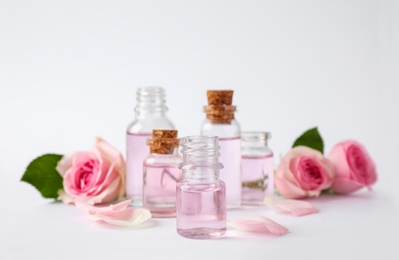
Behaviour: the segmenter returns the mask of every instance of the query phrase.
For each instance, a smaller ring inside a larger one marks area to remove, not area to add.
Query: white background
[[[173,1],[4,1],[0,2],[0,220],[0,259],[151,259],[216,259],[353,259],[399,259],[397,240],[399,229],[399,175],[397,166],[399,138],[399,1]],[[204,117],[202,108],[206,103],[206,89],[235,89],[234,103],[238,106],[237,118],[244,130],[270,130],[273,135],[270,145],[278,157],[286,152],[296,137],[310,127],[318,126],[324,140],[327,153],[336,142],[347,139],[356,139],[366,146],[378,167],[379,180],[371,193],[364,190],[346,197],[327,197],[310,200],[321,210],[319,214],[298,218],[275,214],[264,208],[241,210],[229,212],[229,219],[258,213],[268,216],[288,227],[291,233],[279,238],[228,232],[226,239],[207,241],[187,240],[176,235],[174,220],[153,220],[148,227],[140,229],[117,229],[92,223],[76,208],[43,200],[34,188],[19,181],[28,163],[35,157],[48,152],[64,153],[76,150],[89,150],[96,136],[102,136],[124,153],[126,125],[134,118],[135,90],[142,85],[160,85],[166,88],[170,117],[176,125],[181,136],[199,134],[199,126]]]

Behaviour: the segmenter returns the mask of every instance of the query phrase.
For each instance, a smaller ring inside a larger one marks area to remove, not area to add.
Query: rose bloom
[[[101,138],[96,138],[95,143],[91,151],[81,152],[75,152],[64,155],[57,165],[56,169],[63,178],[63,191],[60,191],[60,195],[63,202],[67,204],[77,201],[93,205],[94,204],[111,202],[117,198],[121,199],[125,191],[125,164],[122,156],[118,150],[113,147]]]
[[[377,177],[376,168],[374,163],[364,147],[359,143],[352,140],[341,142],[335,145],[327,157],[330,161],[334,163],[336,170],[336,177],[331,188],[337,193],[344,194],[352,192],[364,187],[371,189],[371,185],[377,181]]]
[[[294,199],[314,196],[318,196],[322,190],[330,188],[335,174],[334,167],[330,161],[325,158],[319,151],[303,146],[298,146],[291,149],[282,159],[276,172],[275,183],[277,190],[285,197]]]

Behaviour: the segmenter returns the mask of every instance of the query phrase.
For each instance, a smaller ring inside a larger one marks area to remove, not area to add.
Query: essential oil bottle
[[[143,161],[149,153],[149,150],[147,144],[147,139],[150,138],[153,129],[175,129],[174,125],[169,119],[166,114],[168,109],[166,105],[165,92],[162,87],[150,86],[139,88],[137,92],[137,101],[135,109],[135,119],[127,126],[126,145],[126,165],[127,169],[126,176],[126,188],[127,198],[132,199],[133,205],[142,206],[143,180]]]
[[[266,196],[273,196],[274,192],[274,167],[273,152],[268,146],[268,141],[272,135],[268,132],[241,132],[242,148],[242,204],[249,205],[263,205],[263,201]]]
[[[226,192],[227,208],[238,208],[241,204],[241,137],[240,126],[234,115],[236,107],[232,106],[233,90],[207,90],[208,105],[204,109],[206,114],[206,118],[201,127],[201,135],[208,136],[219,136],[219,144],[221,148],[220,153],[221,153],[220,160],[224,167],[220,174],[220,179],[224,181],[226,185]]]
[[[153,217],[174,217],[176,214],[176,187],[177,183],[181,178],[181,171],[178,167],[182,160],[182,159],[178,152],[179,141],[177,138],[177,130],[153,130],[152,134],[152,138],[147,141],[150,148],[150,153],[143,163],[143,205],[151,212]]]
[[[178,182],[177,187],[176,207],[177,215],[177,233],[184,237],[195,239],[200,239],[219,238],[226,232],[226,188],[224,182],[218,179],[220,170],[224,166],[219,162],[220,148],[217,137],[195,136],[183,138],[181,141],[183,160],[179,167],[182,171],[183,176],[182,180]]]

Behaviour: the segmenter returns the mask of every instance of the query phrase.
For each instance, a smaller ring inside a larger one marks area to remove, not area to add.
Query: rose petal
[[[144,208],[137,208],[129,207],[119,211],[112,211],[93,215],[89,215],[89,219],[96,222],[104,222],[112,225],[121,226],[131,226],[129,227],[137,226],[141,224],[147,220],[151,218],[151,214],[149,210]]]
[[[126,167],[125,162],[122,155],[117,149],[101,138],[96,136],[95,145],[94,145],[105,159],[112,163],[113,165],[119,174],[121,179],[121,183],[119,195],[120,200],[123,196],[125,192],[125,181]]]
[[[243,219],[233,220],[228,222],[228,225],[236,229],[244,231],[253,232],[264,232],[273,234],[278,236],[286,234],[288,231],[288,229],[274,221],[266,217],[262,216],[251,216],[253,217],[248,217]]]
[[[65,154],[57,164],[56,167],[57,172],[63,177],[64,177],[68,169],[72,166],[74,158],[83,154],[88,153],[86,152],[70,152],[72,153]]]
[[[280,200],[273,200],[268,197],[266,197],[264,201],[264,202],[269,208],[278,212],[285,213],[289,213],[295,216],[301,216],[316,213],[318,212],[316,208],[310,203],[305,201],[297,200],[282,199]]]
[[[332,188],[334,192],[341,194],[345,194],[353,192],[362,188],[363,188],[363,185],[353,180],[344,178],[336,178],[331,188]]]
[[[300,188],[289,182],[284,179],[277,177],[275,177],[275,185],[278,191],[284,196],[288,198],[301,198],[306,197],[306,192],[304,191]]]
[[[64,204],[73,204],[73,200],[74,201],[72,197],[67,194],[64,190],[60,189],[61,190],[57,190],[59,191],[57,192],[61,199]]]
[[[90,196],[84,197],[82,196],[80,197],[86,201],[86,203],[94,205],[94,204],[104,202],[109,202],[107,201],[112,200],[117,197],[116,196],[119,190],[118,189],[119,185],[120,187],[120,178],[117,178],[107,187],[99,194],[95,196],[91,197]]]
[[[327,158],[334,164],[336,172],[336,178],[343,178],[350,179],[351,171],[351,170],[347,161],[346,154],[346,146],[347,146],[346,142],[343,142],[340,146],[340,144],[335,145],[328,155],[325,157]]]
[[[119,151],[104,140],[100,137],[96,137],[95,143],[95,147],[97,147],[102,156],[111,162],[114,162],[116,167],[118,171],[123,172],[125,171],[125,163],[123,157]]]
[[[121,211],[127,208],[131,202],[131,199],[127,199],[129,200],[126,200],[116,204],[112,204],[108,206],[103,207],[95,206],[88,204],[84,202],[76,201],[75,203],[76,207],[84,211],[89,214],[100,214],[108,212],[114,212]]]

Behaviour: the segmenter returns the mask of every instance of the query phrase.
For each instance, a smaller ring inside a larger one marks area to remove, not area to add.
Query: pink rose
[[[375,183],[377,179],[376,167],[374,163],[364,147],[359,143],[352,140],[341,142],[334,146],[332,150],[327,157],[330,161],[334,163],[336,170],[336,177],[332,185],[332,189],[337,193],[345,194],[350,193],[366,186],[371,190],[371,185]]]
[[[282,159],[276,172],[275,183],[277,189],[284,197],[291,198],[302,198],[312,196],[318,196],[322,190],[327,189],[331,186],[335,174],[333,164],[323,156],[319,151],[303,146],[298,146],[291,149]]]
[[[118,197],[121,199],[125,191],[125,164],[122,156],[119,151],[100,138],[96,138],[94,146],[91,151],[83,152],[76,152],[64,155],[57,165],[56,169],[63,178],[63,186],[64,190],[59,193],[64,203],[82,202],[89,204],[105,203],[113,201]]]

